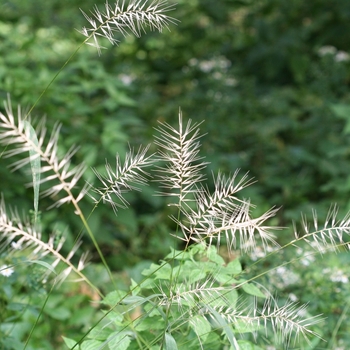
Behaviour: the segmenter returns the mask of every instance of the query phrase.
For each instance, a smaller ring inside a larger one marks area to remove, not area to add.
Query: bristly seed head
[[[115,38],[115,33],[119,32],[122,36],[126,36],[130,34],[140,37],[142,32],[146,32],[145,28],[148,27],[151,31],[155,30],[162,31],[164,27],[168,29],[170,23],[175,24],[179,21],[166,15],[165,13],[175,9],[173,4],[168,4],[166,0],[131,0],[129,4],[125,4],[125,0],[121,2],[117,0],[113,6],[106,2],[105,7],[105,12],[100,11],[97,6],[91,11],[92,17],[89,17],[86,13],[81,11],[90,24],[90,28],[83,27],[80,33],[87,37],[86,42],[87,44],[97,48],[100,55],[102,47],[99,42],[101,37],[105,38],[113,45],[118,44],[118,39]],[[92,38],[92,42],[88,41]]]

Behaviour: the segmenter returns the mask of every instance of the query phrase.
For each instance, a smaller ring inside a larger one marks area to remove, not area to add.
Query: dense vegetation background
[[[221,0],[178,0],[176,10],[170,14],[182,22],[163,33],[151,33],[138,38],[133,37],[121,38],[120,46],[110,47],[109,42],[99,58],[95,49],[85,46],[81,48],[38,102],[32,114],[40,118],[46,116],[49,128],[57,122],[63,123],[61,145],[67,151],[72,144],[81,145],[77,160],[102,170],[106,160],[113,162],[116,153],[124,154],[129,147],[150,143],[157,120],[175,123],[180,106],[185,119],[206,120],[201,129],[208,134],[202,139],[203,153],[215,173],[219,170],[229,173],[241,168],[242,174],[248,171],[258,182],[244,193],[263,211],[274,205],[282,207],[275,224],[290,227],[292,220],[299,220],[301,210],[307,214],[314,208],[324,217],[331,203],[338,203],[343,214],[350,209],[350,38],[350,2],[346,0]],[[0,3],[0,99],[6,100],[8,92],[14,105],[31,106],[58,71],[84,39],[77,30],[87,23],[78,8],[87,12],[93,8],[96,0],[31,0],[5,0]],[[93,230],[101,232],[98,238],[110,265],[119,271],[148,259],[164,256],[164,246],[174,245],[170,240],[167,213],[160,210],[163,198],[151,196],[152,188],[130,198],[131,209],[119,212],[117,218],[107,207],[95,212],[90,221]],[[19,185],[14,189],[10,184],[23,182],[28,176],[25,172],[9,173],[6,167],[0,167],[1,189],[8,203],[27,211],[32,207],[32,192]],[[70,209],[63,208],[42,217],[47,234],[56,227],[73,240],[80,227]],[[50,199],[43,199],[40,204],[43,212],[50,203]],[[87,212],[92,208],[88,199],[84,205]],[[92,181],[91,169],[84,178]],[[335,264],[349,262],[345,256]],[[90,242],[86,239],[84,250],[90,247]],[[340,311],[333,309],[336,321]],[[206,177],[213,179],[210,170]],[[103,9],[103,1],[96,5]],[[325,298],[333,291],[324,292]],[[350,298],[347,287],[345,297]],[[309,286],[311,294],[315,286]]]
[[[204,152],[214,171],[232,172],[239,167],[258,181],[247,195],[263,207],[282,206],[278,224],[287,225],[304,211],[314,207],[324,213],[331,203],[337,202],[343,211],[349,210],[350,170],[349,156],[350,108],[350,62],[348,50],[350,46],[350,3],[346,0],[291,1],[275,0],[249,1],[179,1],[173,16],[181,20],[178,26],[172,26],[170,32],[148,34],[138,38],[132,37],[122,38],[119,46],[104,50],[100,58],[93,48],[83,46],[36,106],[32,114],[39,117],[46,115],[50,126],[58,121],[64,124],[62,141],[67,148],[74,143],[80,145],[79,157],[92,166],[103,167],[106,158],[111,161],[117,152],[123,154],[129,145],[148,144],[152,139],[153,129],[158,120],[175,121],[180,107],[185,117],[204,122],[203,130],[209,135],[202,139]],[[76,30],[87,24],[79,9],[89,12],[93,7],[94,1],[28,1],[12,0],[0,4],[0,94],[3,101],[10,92],[12,101],[30,107],[83,39]],[[153,252],[159,238],[167,236],[166,229],[159,226],[164,214],[157,211],[160,199],[146,193],[134,200],[132,211],[120,213],[117,221],[108,211],[93,219],[97,228],[103,221],[109,229],[100,239],[109,242],[113,239],[139,257],[147,256],[148,247]],[[15,201],[25,197],[20,187],[17,192],[6,193],[6,183],[24,174],[10,174],[3,166],[1,173],[3,191]],[[31,199],[19,205],[31,208]],[[51,221],[58,224],[60,214]]]

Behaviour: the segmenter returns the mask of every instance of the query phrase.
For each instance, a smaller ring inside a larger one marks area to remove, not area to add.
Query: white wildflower
[[[134,79],[131,75],[125,74],[120,74],[118,77],[124,85],[128,86],[131,85],[134,80]]]
[[[275,271],[273,274],[274,282],[278,288],[284,288],[290,285],[292,285],[298,282],[299,280],[299,276],[292,271],[288,269],[284,266],[279,266]]]
[[[333,271],[332,275],[331,273],[330,280],[333,282],[339,282],[344,283],[344,284],[349,282],[349,279],[347,275],[340,269],[336,269],[338,270]]]
[[[2,265],[0,268],[0,274],[6,277],[7,277],[11,276],[14,272],[14,271],[13,267],[6,265]]]
[[[343,51],[338,51],[335,56],[334,59],[337,62],[344,62],[349,61],[350,57],[350,56],[347,52]]]
[[[326,45],[327,46],[322,46],[318,51],[319,56],[323,57],[323,56],[331,54],[331,55],[335,55],[337,51],[337,50],[334,46]]]
[[[191,58],[188,62],[189,66],[194,66],[198,65],[198,59],[194,58]]]
[[[302,265],[307,266],[308,266],[313,262],[315,261],[315,256],[310,254],[305,256],[300,260],[300,261]]]
[[[289,299],[293,302],[297,302],[298,300],[298,298],[295,294],[291,293],[289,295]]]
[[[199,65],[200,70],[206,73],[207,73],[213,70],[215,66],[215,61],[213,60],[204,60],[206,61],[201,61]]]

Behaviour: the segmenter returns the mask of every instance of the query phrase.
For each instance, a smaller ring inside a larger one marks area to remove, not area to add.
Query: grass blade
[[[41,165],[40,156],[35,149],[30,149],[29,154],[33,181],[34,199],[34,223],[37,224],[38,213],[39,191],[40,185],[40,181]],[[27,135],[31,142],[39,149],[39,142],[36,133],[34,129],[28,121],[24,121],[24,127]]]

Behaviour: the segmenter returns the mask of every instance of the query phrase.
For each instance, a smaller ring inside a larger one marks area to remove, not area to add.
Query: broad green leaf
[[[242,267],[240,262],[238,258],[236,258],[236,259],[227,264],[227,266],[225,268],[225,272],[234,275],[236,275],[242,272]]]
[[[63,339],[68,348],[70,349],[74,347],[75,350],[79,350],[80,348],[80,346],[74,346],[78,343],[75,340],[62,336]]]
[[[246,293],[251,295],[264,298],[266,297],[260,290],[260,289],[253,284],[251,283],[243,283],[241,287]]]
[[[148,332],[156,330],[164,330],[165,324],[163,317],[161,317],[159,312],[155,317],[152,317],[152,314],[156,314],[151,312],[141,321],[139,321],[135,322],[135,330],[138,332],[146,331]]]
[[[201,340],[201,342],[205,342],[206,341],[211,330],[211,325],[209,321],[203,316],[198,315],[191,318],[190,322],[190,326]]]
[[[174,248],[170,247],[171,251],[165,258],[166,259],[183,260],[187,260],[193,257],[193,254],[190,252],[192,251],[186,251],[188,252],[172,249]]]
[[[95,340],[87,340],[82,343],[80,347],[81,350],[95,350],[100,349],[103,344],[103,342]]]
[[[350,106],[349,104],[345,104],[340,103],[336,104],[332,104],[330,107],[330,108],[335,114],[338,117],[345,120],[346,123],[343,133],[348,134],[350,133]]]
[[[238,345],[239,343],[240,350],[263,350],[262,348],[248,341],[244,340],[238,340]]]
[[[30,162],[32,174],[33,183],[34,197],[34,203],[35,223],[37,222],[38,214],[39,191],[40,186],[40,182],[41,164],[40,156],[35,149],[30,149],[29,154],[30,158]],[[24,121],[24,128],[27,136],[30,140],[35,146],[35,147],[39,148],[39,144],[36,133],[34,129],[28,121]]]
[[[88,339],[89,338],[100,341],[105,341],[110,335],[112,331],[111,329],[105,328],[101,329],[101,328],[96,327],[92,329],[88,335]]]
[[[178,348],[175,340],[172,335],[166,332],[165,335],[165,349],[168,350],[178,350]]]
[[[144,279],[144,281],[140,282],[140,288],[145,289],[153,289],[155,284],[154,279],[151,277],[146,278],[148,279]],[[144,272],[143,270],[142,275]]]
[[[229,284],[231,285],[239,283],[239,280],[234,279],[232,276],[232,274],[227,274],[225,270],[223,269],[218,271],[214,274],[214,276],[215,280],[224,285],[228,285]]]
[[[171,276],[171,266],[168,264],[164,264],[159,270],[155,272],[155,279],[161,279],[170,280]]]
[[[350,118],[350,105],[348,104],[336,103],[338,104],[334,104],[330,105],[330,108],[337,116],[346,120],[349,120]]]
[[[235,333],[251,333],[255,331],[259,330],[264,327],[257,325],[259,324],[250,324],[246,322],[240,321],[242,320],[237,320],[234,324],[234,329]]]
[[[236,289],[231,289],[230,291],[227,287],[227,289],[222,290],[221,289],[220,294],[213,294],[212,298],[209,300],[205,300],[205,304],[211,305],[209,306],[215,309],[222,308],[228,309],[226,308],[235,309],[238,298],[238,293]]]
[[[142,275],[146,276],[150,276],[151,275],[158,279],[164,279],[169,280],[171,272],[171,266],[167,263],[163,263],[163,265],[161,266],[157,264],[152,263],[150,267],[142,272]],[[143,283],[142,286],[143,288]]]
[[[193,256],[197,254],[202,254],[206,252],[207,250],[207,248],[205,244],[198,243],[200,244],[194,244],[194,245],[190,247],[189,251]]]
[[[185,282],[189,285],[198,281],[205,278],[207,274],[197,266],[199,265],[189,261],[185,261],[187,262],[183,265],[178,266],[173,269],[173,276],[179,276],[180,280]]]
[[[10,302],[6,305],[6,309],[10,310],[19,311],[23,312],[28,306],[28,304],[24,303],[14,302]]]
[[[223,292],[223,295],[227,301],[228,301],[231,308],[235,308],[238,300],[239,296],[237,289],[233,289],[228,292]]]
[[[112,306],[113,306],[119,303],[128,293],[124,291],[120,290],[115,290],[115,291],[108,293],[105,298],[101,301],[101,304],[106,304]]]
[[[44,310],[45,314],[46,314],[50,316],[54,319],[62,321],[70,319],[71,315],[71,312],[67,307],[63,306],[56,306],[55,308],[51,309],[52,308],[47,308]]]
[[[114,350],[116,349],[121,350],[126,350],[129,346],[131,342],[131,340],[129,336],[126,332],[119,332],[117,333],[111,334],[109,338],[108,339],[108,343],[109,349]]]
[[[14,335],[16,336],[6,336],[5,339],[3,338],[0,339],[0,348],[3,349],[20,350],[24,349],[24,343],[18,339],[18,336]],[[8,348],[4,348],[5,345]]]
[[[106,317],[111,321],[113,322],[115,326],[120,326],[123,322],[124,318],[123,314],[118,312],[118,310],[114,309],[113,312],[109,312]]]
[[[207,254],[208,259],[216,263],[220,266],[224,265],[225,263],[224,259],[218,254],[217,250],[214,246],[210,246],[208,249]]]

